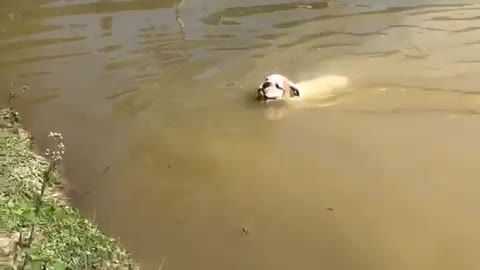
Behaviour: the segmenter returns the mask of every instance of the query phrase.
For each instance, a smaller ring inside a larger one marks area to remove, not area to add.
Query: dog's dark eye
[[[279,89],[280,89],[282,88],[278,85],[280,84],[275,84],[275,87]]]
[[[264,82],[262,86],[264,88],[270,87],[271,86],[271,82]]]

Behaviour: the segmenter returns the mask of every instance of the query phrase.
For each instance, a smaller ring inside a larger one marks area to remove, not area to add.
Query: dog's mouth
[[[258,89],[257,95],[257,99],[260,100],[266,101],[273,100],[277,100],[280,98],[276,97],[269,97],[265,92],[264,88],[259,88],[261,89]]]
[[[271,100],[277,100],[280,98],[278,97],[272,97],[268,96],[266,92],[264,91],[268,88],[272,86],[272,83],[270,82],[264,82],[258,90],[257,93],[257,99],[266,101]],[[279,89],[281,89],[280,87]]]

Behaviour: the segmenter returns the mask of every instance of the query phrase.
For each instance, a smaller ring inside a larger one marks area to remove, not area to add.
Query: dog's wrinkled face
[[[259,99],[266,100],[276,100],[281,99],[284,97],[285,91],[285,79],[284,77],[280,75],[275,74],[267,77],[266,76],[265,82],[262,83],[257,91],[257,96]]]
[[[257,91],[257,98],[264,101],[273,100],[281,100],[287,98],[300,97],[300,91],[297,85],[284,76],[279,74],[272,74],[267,76],[265,80],[259,87]]]

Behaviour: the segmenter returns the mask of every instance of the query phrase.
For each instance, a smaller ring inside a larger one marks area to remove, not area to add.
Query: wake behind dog
[[[287,101],[293,105],[310,107],[311,106],[316,107],[320,107],[329,106],[335,104],[337,99],[336,97],[340,94],[346,91],[350,83],[349,79],[345,76],[333,75],[321,75],[312,79],[300,81],[297,84],[301,90],[301,94],[300,98],[296,99],[290,99]]]

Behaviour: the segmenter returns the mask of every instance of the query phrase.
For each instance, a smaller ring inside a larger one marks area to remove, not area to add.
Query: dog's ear
[[[300,91],[298,86],[292,82],[288,80],[288,85],[291,91],[289,92],[291,92],[291,96],[294,96],[299,97],[300,95]]]
[[[290,86],[291,91],[293,96],[300,97],[300,92],[296,87],[292,86]]]

